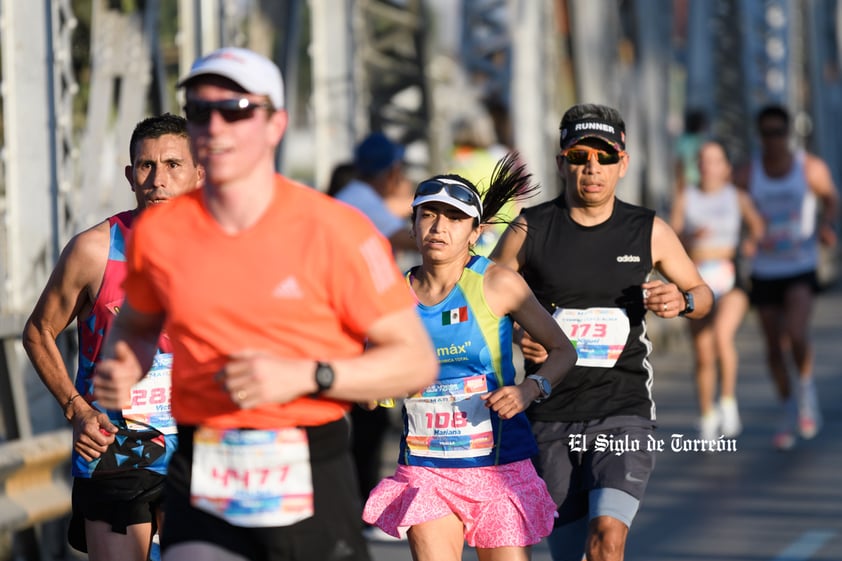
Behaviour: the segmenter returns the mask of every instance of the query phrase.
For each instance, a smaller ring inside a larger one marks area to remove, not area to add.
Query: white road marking
[[[838,532],[831,530],[814,530],[803,533],[803,535],[785,549],[776,557],[771,561],[808,561],[812,555],[821,549],[825,543],[835,536]]]

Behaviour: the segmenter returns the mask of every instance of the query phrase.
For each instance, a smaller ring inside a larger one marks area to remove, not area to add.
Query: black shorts
[[[781,305],[784,303],[786,292],[794,286],[802,284],[808,285],[813,293],[818,291],[819,285],[816,270],[800,274],[787,277],[769,279],[763,279],[751,276],[751,286],[750,301],[755,306],[772,306]]]
[[[152,523],[153,533],[157,530],[155,514],[161,506],[163,498],[165,476],[145,469],[135,469],[130,471],[98,476],[91,478],[74,478],[72,492],[72,513],[68,533],[68,542],[73,548],[83,552],[88,552],[85,529],[85,520],[109,522],[112,532],[126,535],[128,526],[145,523]]]
[[[616,489],[631,495],[634,499],[641,500],[655,464],[655,454],[647,450],[647,442],[654,429],[654,423],[641,417],[631,416],[617,416],[598,421],[569,423],[533,421],[533,429],[539,449],[539,454],[534,462],[539,475],[543,478],[554,501],[559,505],[556,526],[572,522],[589,515],[589,493],[596,489]]]
[[[228,550],[253,561],[308,561],[312,560],[369,561],[369,555],[366,542],[362,536],[362,506],[350,451],[350,424],[346,418],[321,426],[307,428],[313,485],[314,516],[289,526],[256,528],[235,526],[220,518],[193,507],[190,503],[190,491],[194,427],[178,426],[179,445],[170,463],[167,482],[166,523],[161,534],[161,545],[164,550],[176,544],[191,541],[205,542]]]

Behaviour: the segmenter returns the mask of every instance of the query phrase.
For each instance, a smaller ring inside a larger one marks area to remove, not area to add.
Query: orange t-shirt
[[[124,286],[128,303],[141,313],[166,313],[165,327],[173,343],[172,412],[178,423],[190,425],[204,424],[222,428],[266,428],[320,425],[340,418],[348,408],[348,403],[303,397],[285,404],[274,404],[241,411],[213,378],[233,352],[249,349],[264,350],[281,357],[327,360],[356,356],[363,352],[365,333],[375,321],[386,315],[415,305],[392,257],[390,246],[363,214],[310,188],[277,175],[275,197],[260,220],[245,231],[233,235],[224,232],[206,210],[201,189],[142,214],[130,235],[127,252],[128,270]],[[313,377],[313,368],[300,373]]]

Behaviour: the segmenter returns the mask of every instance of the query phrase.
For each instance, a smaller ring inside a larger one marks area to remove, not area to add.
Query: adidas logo
[[[272,292],[272,297],[280,299],[303,299],[303,294],[299,285],[295,277],[293,276],[289,276],[279,283]]]
[[[617,256],[616,261],[619,263],[640,263],[640,257],[636,255],[623,255],[621,256]]]

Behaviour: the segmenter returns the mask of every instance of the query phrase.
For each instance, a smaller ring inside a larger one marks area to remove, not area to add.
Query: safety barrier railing
[[[70,511],[70,489],[67,463],[70,457],[72,434],[70,429],[62,429],[21,440],[10,441],[0,444],[0,528],[0,532],[15,532],[64,515]]]

